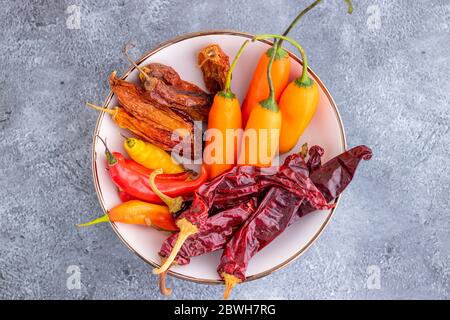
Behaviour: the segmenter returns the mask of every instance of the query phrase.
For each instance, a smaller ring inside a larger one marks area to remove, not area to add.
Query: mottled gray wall
[[[161,299],[149,267],[127,249],[107,225],[79,231],[74,226],[82,215],[101,213],[91,179],[90,160],[90,144],[97,113],[84,107],[84,101],[101,102],[108,93],[107,76],[113,69],[124,71],[128,66],[121,53],[122,45],[131,39],[139,43],[138,55],[169,38],[193,31],[228,28],[256,33],[281,32],[288,22],[308,1],[297,0],[271,1],[192,1],[188,6],[184,0],[164,1],[10,1],[0,0],[0,191],[0,298],[100,298]],[[347,16],[341,0],[327,0],[304,20],[292,35],[301,40],[310,55],[310,64],[327,85],[337,102],[346,128],[349,145],[366,144],[374,148],[375,155],[372,161],[364,163],[354,182],[347,191],[337,213],[323,235],[306,254],[290,266],[263,279],[239,286],[234,290],[233,298],[315,299],[320,298],[449,298],[450,252],[449,220],[450,64],[450,4],[448,0],[396,1],[384,0],[356,1],[354,16]],[[173,279],[174,298],[221,298],[222,287],[200,285]],[[67,267],[78,264],[81,271],[82,289],[69,291],[66,286]],[[81,7],[81,29],[67,29],[67,7],[73,4]],[[369,290],[366,283],[372,271],[370,265],[380,269],[382,288]]]

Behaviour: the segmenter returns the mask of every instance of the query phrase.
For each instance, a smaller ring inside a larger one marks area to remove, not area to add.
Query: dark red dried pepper
[[[353,178],[357,168],[361,160],[370,160],[372,156],[372,150],[366,146],[362,145],[353,148],[337,156],[315,170],[311,170],[310,178],[322,193],[328,202],[335,200],[345,189],[349,185]],[[295,222],[299,218],[307,214],[316,210],[307,203],[302,203],[301,207],[296,216],[291,223]],[[310,158],[318,156],[310,153]],[[310,149],[314,154],[313,148]]]
[[[324,153],[324,149],[317,145],[313,145],[309,150],[309,158],[307,162],[307,166],[310,173],[314,171],[319,168],[320,168],[321,164],[321,157],[322,157]]]
[[[168,258],[160,268],[154,270],[154,274],[160,274],[166,271],[174,261],[178,252],[187,238],[201,230],[202,225],[206,222],[209,212],[213,206],[224,206],[224,204],[236,203],[245,201],[271,187],[278,186],[300,197],[306,197],[314,207],[324,209],[330,207],[320,192],[313,184],[306,181],[306,179],[299,179],[299,175],[304,176],[308,171],[305,166],[299,167],[287,160],[284,165],[280,167],[278,171],[272,167],[272,174],[267,173],[271,170],[266,168],[264,169],[252,166],[242,166],[236,167],[199,188],[195,193],[193,203],[189,209],[181,213],[176,222],[177,226],[181,229],[176,241]],[[301,157],[298,153],[287,158]]]
[[[173,262],[178,265],[184,265],[189,263],[191,257],[200,256],[200,255],[222,249],[233,234],[257,208],[257,199],[253,197],[250,201],[240,204],[209,217],[198,232],[187,239],[184,243]],[[166,258],[168,257],[178,237],[177,233],[169,236],[164,242],[159,253],[161,257]]]
[[[223,298],[227,299],[234,285],[245,279],[245,272],[247,268],[249,260],[260,250],[268,244],[285,230],[293,216],[295,215],[306,196],[300,196],[289,192],[279,187],[273,187],[267,193],[256,211],[232,237],[227,243],[225,247],[217,270],[220,276],[225,280],[226,288]],[[308,180],[309,172],[307,165],[302,157],[296,156],[289,156],[280,170],[296,168],[291,171],[297,173],[296,178],[305,185],[313,185],[312,181]]]
[[[222,249],[233,234],[257,208],[257,199],[256,197],[247,202],[242,203],[209,217],[199,232],[187,238],[177,255],[173,264],[184,265],[189,263],[191,257],[200,256],[200,255]],[[163,262],[170,254],[172,249],[175,244],[178,237],[178,232],[170,236],[165,240],[159,253]],[[159,282],[160,292],[164,295],[170,295],[172,290],[166,287],[166,281],[167,271],[159,275],[160,279]]]
[[[226,288],[223,298],[227,298],[233,286],[245,279],[245,273],[250,259],[259,251],[281,234],[291,223],[307,213],[314,211],[314,209],[310,210],[303,198],[274,186],[268,193],[255,212],[228,242],[224,250],[218,269],[219,275],[225,280]],[[369,160],[372,153],[368,147],[358,146],[332,159],[323,166],[316,168],[320,164],[320,157],[323,150],[316,148],[311,151],[311,157],[308,163],[310,168],[315,170],[311,173],[310,180],[305,177],[306,181],[314,181],[329,201],[335,199],[345,188],[350,182],[361,159]],[[308,167],[301,158],[297,163],[307,171]]]

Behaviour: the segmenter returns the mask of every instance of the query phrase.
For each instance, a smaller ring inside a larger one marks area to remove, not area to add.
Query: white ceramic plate
[[[213,43],[219,44],[232,59],[242,43],[253,35],[232,31],[210,31],[200,33],[190,34],[168,41],[143,56],[137,63],[144,65],[150,62],[159,62],[173,67],[183,79],[204,87],[201,71],[197,66],[196,54],[201,48]],[[308,215],[290,227],[281,235],[252,259],[247,270],[247,281],[265,276],[286,265],[298,257],[316,240],[327,224],[335,209],[327,211],[318,211]],[[325,149],[324,162],[346,150],[346,145],[344,129],[336,106],[330,94],[317,76],[309,69],[309,74],[319,85],[320,94],[318,108],[310,124],[298,143],[296,150],[306,141],[311,146],[315,144],[321,145]],[[122,145],[123,139],[119,133],[131,134],[115,125],[109,115],[101,112],[94,132],[92,165],[94,182],[99,200],[103,210],[108,210],[120,203],[117,191],[106,170],[106,162],[103,145],[94,138],[97,134],[106,139],[110,148],[125,154]],[[136,254],[153,266],[159,266],[158,250],[168,234],[148,227],[112,223],[112,227],[124,243]],[[220,283],[216,268],[220,259],[221,251],[194,258],[189,265],[171,268],[170,274],[183,279],[205,283]],[[255,67],[261,55],[269,46],[268,42],[255,42],[248,47],[239,61],[233,74],[232,89],[242,103],[244,97]],[[295,55],[291,53],[291,79],[301,74],[301,63]],[[122,77],[128,81],[137,81],[138,71],[132,68]],[[110,94],[103,106],[109,108],[117,105],[116,97]],[[281,160],[287,155],[282,155]]]

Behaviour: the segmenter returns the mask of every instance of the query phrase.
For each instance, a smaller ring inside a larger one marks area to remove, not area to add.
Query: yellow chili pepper
[[[152,169],[156,169],[161,168],[163,172],[169,174],[185,172],[184,171],[183,167],[174,160],[167,152],[160,148],[154,145],[135,138],[127,138],[124,142],[124,147],[128,154],[133,160],[147,168]]]

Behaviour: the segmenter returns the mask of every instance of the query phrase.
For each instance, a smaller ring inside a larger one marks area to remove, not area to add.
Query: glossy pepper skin
[[[130,166],[123,156],[118,152],[111,153],[105,143],[105,153],[107,161],[108,171],[111,178],[115,185],[121,190],[133,197],[140,200],[152,203],[160,204],[164,203],[158,195],[151,188],[148,175],[140,170],[136,170],[135,164]],[[196,189],[206,181],[207,177],[206,170],[202,167],[201,173],[195,180],[185,181],[159,179],[155,179],[155,182],[159,190],[168,196],[172,197],[185,196],[191,195]]]
[[[272,48],[266,51],[261,57],[254,72],[254,74],[248,89],[246,97],[243,103],[242,111],[243,117],[243,126],[245,127],[250,116],[252,110],[256,105],[259,102],[269,97],[269,80],[266,72],[274,46]],[[282,40],[278,39],[278,47],[272,69],[271,74],[273,82],[275,100],[278,102],[282,92],[288,83],[290,71],[290,59],[289,55],[282,47]],[[300,12],[294,19],[283,33],[283,36],[287,36],[303,16],[321,2],[321,0],[316,0]],[[351,6],[350,0],[346,0],[349,6]]]
[[[241,141],[241,148],[238,160],[238,164],[253,165],[263,167],[271,166],[273,160],[278,153],[279,137],[281,127],[282,115],[276,102],[274,81],[272,77],[271,72],[275,58],[275,53],[279,47],[275,44],[273,48],[266,72],[269,85],[269,94],[267,99],[258,101],[251,111]]]
[[[114,153],[118,162],[117,163],[109,164],[109,173],[111,178],[116,185],[118,187],[131,196],[141,200],[153,203],[162,204],[164,203],[158,195],[154,193],[149,184],[149,176],[133,170],[125,165],[120,160],[117,153]],[[191,195],[196,189],[206,181],[207,177],[207,172],[203,169],[200,175],[197,179],[189,181],[165,180],[157,180],[156,182],[159,190],[168,196],[172,197],[185,196]]]
[[[239,140],[236,135],[227,136],[227,130],[237,130],[242,128],[241,110],[239,102],[235,95],[228,95],[219,93],[214,97],[214,101],[209,114],[208,126],[209,132],[215,135],[212,141],[206,141],[203,160],[209,179],[213,179],[224,172],[232,168],[236,162]],[[214,149],[214,159],[212,159],[212,146]],[[219,136],[222,137],[221,141],[216,140]],[[216,131],[221,132],[218,136]]]
[[[131,169],[144,175],[148,176],[155,170],[147,168],[142,165],[131,159],[124,158],[122,154],[117,152],[113,152],[113,154],[117,159],[121,159],[123,161],[124,165]],[[185,181],[192,177],[192,172],[185,171],[180,173],[172,174],[162,174],[157,176],[156,181]]]
[[[305,84],[297,79],[290,83],[283,92],[279,101],[279,106],[282,116],[282,122],[280,136],[279,152],[284,153],[289,151],[296,145],[298,140],[310,122],[317,109],[319,98],[319,91],[316,82],[311,79],[309,84]]]
[[[150,143],[134,138],[127,138],[124,142],[124,147],[129,156],[135,161],[140,164],[147,168],[152,169],[157,169],[161,168],[164,173],[171,174],[181,173],[184,171],[183,167],[179,164],[175,162],[170,155],[164,150]]]
[[[204,151],[203,156],[204,165],[208,174],[208,178],[212,179],[235,166],[237,158],[238,147],[240,142],[239,137],[236,133],[242,128],[242,120],[240,104],[236,96],[231,90],[231,81],[232,73],[240,57],[249,42],[247,39],[241,46],[234,59],[227,73],[224,90],[220,91],[215,95],[213,103],[209,113],[208,122],[207,140]]]
[[[90,222],[78,226],[90,226],[98,223],[107,221],[149,226],[168,231],[177,231],[178,229],[175,224],[172,214],[169,211],[168,207],[160,205],[148,203],[137,200],[131,200],[120,204],[112,209],[105,215]]]
[[[126,202],[132,200],[138,200],[136,199],[122,190],[119,189],[118,191],[120,200],[122,201],[120,202]]]
[[[246,126],[253,108],[257,106],[259,102],[269,98],[269,83],[267,75],[267,70],[271,55],[274,49],[272,47],[264,52],[259,60],[248,88],[247,93],[242,105],[242,114],[243,126]],[[288,83],[290,71],[290,58],[288,53],[283,48],[279,47],[276,52],[271,72],[274,88],[275,99],[278,100],[282,92]]]
[[[241,149],[238,160],[238,164],[243,165],[252,165],[262,167],[272,166],[272,161],[278,153],[279,147],[279,141],[280,131],[282,124],[282,113],[277,109],[266,108],[260,101],[252,110],[243,134],[241,142]],[[256,139],[252,139],[252,132],[256,132]]]
[[[301,76],[291,82],[283,92],[279,101],[279,109],[282,117],[281,124],[281,128],[279,134],[279,152],[284,153],[291,150],[296,144],[299,138],[311,120],[317,108],[319,96],[319,91],[316,83],[308,76],[308,63],[306,54],[303,48],[297,42],[290,38],[274,34],[268,34],[266,35],[261,35],[255,38],[261,39],[268,38],[276,38],[281,41],[284,40],[288,41],[298,49],[302,57],[303,63],[303,68]]]

